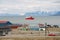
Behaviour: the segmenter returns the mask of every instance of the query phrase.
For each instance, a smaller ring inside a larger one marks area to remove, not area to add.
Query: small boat
[[[24,19],[28,20],[33,20],[35,19],[31,16]]]

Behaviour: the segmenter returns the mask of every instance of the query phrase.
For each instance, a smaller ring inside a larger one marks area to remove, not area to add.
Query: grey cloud
[[[55,1],[57,2],[53,2],[56,3],[60,3],[60,1]]]
[[[15,0],[0,0],[0,4],[14,4],[21,3],[19,1]]]
[[[56,5],[54,4],[53,5],[49,5],[49,4],[52,4],[51,2],[56,2],[56,0],[55,1],[54,0],[53,1],[52,0],[51,1],[50,0],[0,0],[1,4],[3,4],[3,8],[10,8],[10,9],[8,9],[8,11],[5,11],[9,13],[10,12],[11,13],[13,12],[13,13],[18,13],[19,12],[19,13],[25,13],[26,11],[44,10],[45,11],[45,10],[60,10],[60,8],[59,5],[56,4]],[[48,5],[47,3],[44,3],[44,2],[50,2]],[[40,3],[40,1],[44,1],[43,3],[42,2]],[[16,6],[16,4],[18,5]],[[20,10],[19,8],[21,8]],[[18,11],[17,9],[19,9]],[[38,1],[39,1],[39,4]],[[8,4],[11,4],[11,5]],[[24,5],[21,5],[24,4]],[[42,4],[40,5],[40,4]],[[12,6],[10,7],[10,6]],[[32,6],[30,7],[30,6]],[[38,7],[40,7],[38,8]],[[40,9],[40,8],[42,8]],[[7,5],[6,5],[7,4]],[[15,4],[15,5],[14,4]],[[47,4],[47,5],[46,4]],[[5,6],[4,5],[5,5]],[[8,6],[9,5],[9,6]],[[37,6],[38,5],[38,6]],[[55,6],[56,6],[56,7]]]

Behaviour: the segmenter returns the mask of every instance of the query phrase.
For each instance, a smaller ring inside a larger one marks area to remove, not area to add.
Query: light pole
[[[46,27],[47,29],[47,23],[45,23],[45,37],[46,35],[47,31],[46,33],[47,30]]]

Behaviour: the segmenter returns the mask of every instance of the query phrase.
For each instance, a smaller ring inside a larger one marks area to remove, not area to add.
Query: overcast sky
[[[36,11],[48,11],[46,12],[51,11],[60,11],[60,0],[0,0],[0,14],[3,13],[12,13],[10,14],[14,13],[12,14],[18,14],[23,15],[27,12]]]

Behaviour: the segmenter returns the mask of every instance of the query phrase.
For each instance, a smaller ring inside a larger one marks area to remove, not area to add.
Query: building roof
[[[0,23],[5,23],[9,21],[7,21],[0,21]]]
[[[0,21],[0,27],[11,25],[12,23],[8,21]]]
[[[40,28],[45,28],[44,24],[38,24]]]

